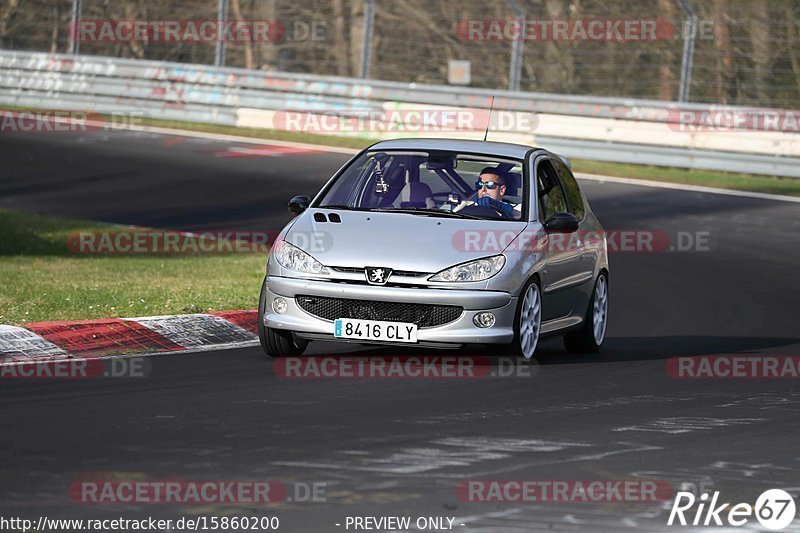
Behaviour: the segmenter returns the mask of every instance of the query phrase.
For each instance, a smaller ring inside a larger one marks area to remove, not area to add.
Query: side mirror
[[[298,215],[305,211],[309,206],[311,199],[308,195],[299,195],[294,197],[289,201],[288,208],[289,212],[294,215]]]
[[[544,223],[545,230],[549,233],[572,233],[578,230],[580,221],[572,213],[561,212],[555,214]]]

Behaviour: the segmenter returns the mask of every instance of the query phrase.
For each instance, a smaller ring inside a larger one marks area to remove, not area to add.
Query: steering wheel
[[[488,208],[490,209],[496,213],[500,218],[512,218],[514,217],[507,214],[507,213],[493,206],[492,206]]]
[[[463,212],[466,214],[470,214],[487,217],[489,212],[494,213],[497,217],[505,219],[514,219],[513,215],[509,215],[498,208],[491,206],[486,206],[486,207],[477,205],[478,194],[476,191],[466,199],[468,205],[461,209],[459,212]]]

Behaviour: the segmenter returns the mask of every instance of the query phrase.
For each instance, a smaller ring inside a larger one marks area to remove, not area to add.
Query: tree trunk
[[[6,5],[0,12],[0,44],[5,44],[4,41],[9,33],[9,20],[16,14],[19,3],[19,0],[7,0]]]
[[[792,68],[793,78],[797,87],[797,92],[800,93],[800,46],[796,45],[800,42],[800,29],[798,26],[797,14],[794,12],[795,8],[790,2],[784,3],[785,15],[784,19],[787,26],[787,40],[789,44],[787,52],[790,62]],[[796,99],[791,105],[798,106]]]
[[[257,62],[260,68],[265,68],[269,70],[278,70],[278,49],[283,45],[278,42],[270,41],[258,43],[256,48],[257,52]],[[277,13],[278,9],[277,0],[255,0],[253,4],[253,10],[254,18],[260,20],[268,20],[271,25],[276,24],[278,19]]]
[[[363,0],[352,0],[350,8],[350,21],[349,44],[349,63],[353,66],[351,69],[351,75],[356,76],[360,76],[361,61],[361,57],[365,27],[364,26],[364,11]],[[372,34],[374,39],[375,33]]]
[[[717,55],[717,61],[714,92],[714,100],[721,104],[729,104],[729,96],[735,93],[733,71],[734,61],[731,48],[730,30],[727,19],[728,4],[727,0],[713,0],[714,39]]]
[[[675,68],[677,64],[677,58],[676,49],[667,42],[662,53],[659,68],[659,79],[658,98],[662,100],[672,100],[676,99],[675,87],[677,78]],[[658,11],[660,19],[672,21],[678,20],[675,9],[675,0],[658,0]],[[678,25],[679,31],[683,32],[683,25]]]
[[[526,57],[536,61],[540,59],[538,48],[543,47],[544,62],[539,62],[542,66],[539,75],[535,78],[533,86],[525,86],[526,90],[563,93],[568,95],[573,87],[574,62],[572,54],[574,49],[572,42],[566,41],[557,41],[549,40],[543,43],[534,42],[532,46],[526,44]],[[579,18],[581,14],[569,12],[570,6],[563,0],[545,0],[545,6],[548,19],[560,20],[574,17]]]
[[[752,59],[754,64],[754,71],[752,79],[759,105],[766,105],[769,101],[768,87],[770,80],[769,66],[771,58],[770,28],[768,24],[769,16],[766,0],[751,0],[749,7],[753,10],[749,20],[750,36],[753,49]]]
[[[53,25],[51,31],[51,36],[50,53],[58,53],[58,40],[60,21],[60,16],[57,4],[53,9]]]
[[[332,0],[331,4],[333,11],[333,35],[328,36],[333,39],[331,52],[335,61],[336,74],[340,76],[347,76],[351,74],[348,51],[349,45],[348,31],[349,13],[344,9],[343,0]]]
[[[251,39],[244,39],[243,43],[245,60],[245,68],[250,69],[254,68],[252,41]],[[231,0],[230,6],[236,21],[240,23],[244,21],[241,8],[240,0]]]

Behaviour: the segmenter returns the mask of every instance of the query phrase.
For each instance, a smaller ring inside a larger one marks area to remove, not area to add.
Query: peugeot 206
[[[561,335],[570,352],[598,352],[604,341],[608,321],[609,275],[606,237],[565,159],[542,148],[496,142],[434,139],[409,139],[378,142],[351,158],[314,197],[296,196],[289,202],[289,211],[297,216],[282,229],[269,253],[259,308],[259,332],[263,350],[272,357],[300,355],[315,340],[444,348],[473,345],[531,358],[541,337]]]

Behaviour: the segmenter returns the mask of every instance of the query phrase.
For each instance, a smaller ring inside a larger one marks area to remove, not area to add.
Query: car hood
[[[285,234],[285,240],[305,250],[326,266],[357,268],[376,266],[408,271],[434,273],[459,263],[498,254],[526,228],[527,222],[460,219],[399,213],[336,211],[324,209],[309,209],[297,218]],[[327,215],[334,213],[339,215],[341,222],[315,221],[315,213]]]

